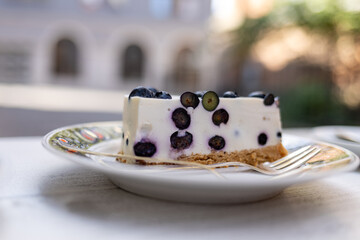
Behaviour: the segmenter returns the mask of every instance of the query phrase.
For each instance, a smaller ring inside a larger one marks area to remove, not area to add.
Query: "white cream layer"
[[[187,131],[193,135],[193,141],[190,147],[181,151],[176,150],[171,147],[170,137],[174,132],[179,131],[172,120],[172,114],[175,109],[183,107],[178,96],[173,97],[173,99],[160,99],[133,97],[129,100],[125,95],[124,102],[123,122],[124,138],[122,149],[125,154],[134,155],[133,146],[143,139],[147,139],[156,145],[157,152],[152,157],[175,159],[182,154],[189,155],[193,153],[208,154],[213,150],[209,147],[208,142],[211,137],[218,135],[224,138],[226,143],[222,151],[230,152],[276,145],[282,140],[276,134],[281,131],[280,111],[275,103],[270,106],[264,106],[262,98],[251,98],[247,97],[231,98],[220,98],[220,102],[218,106],[214,111],[210,112],[204,109],[201,103],[194,109],[186,108],[191,117],[191,125],[186,129],[180,131]],[[223,108],[229,113],[229,119],[227,123],[216,126],[212,121],[212,114],[217,110]],[[265,133],[268,138],[266,145],[258,144],[258,137],[260,133]]]

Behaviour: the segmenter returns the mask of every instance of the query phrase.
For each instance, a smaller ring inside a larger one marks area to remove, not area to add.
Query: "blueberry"
[[[235,92],[231,91],[226,91],[223,95],[224,98],[237,98],[238,96],[239,95]]]
[[[137,88],[133,89],[129,96],[129,100],[132,97],[139,96],[137,97],[152,98],[155,96],[153,92],[148,89],[144,87],[140,86],[141,87],[135,87]]]
[[[223,137],[216,135],[210,139],[208,143],[208,144],[212,149],[219,150],[223,149],[225,145],[225,141]]]
[[[205,93],[202,98],[202,104],[204,108],[208,111],[212,111],[215,110],[219,103],[219,99],[218,95],[214,92],[213,91],[209,91]]]
[[[147,89],[150,90],[152,92],[154,93],[152,94],[156,94],[158,91],[156,88],[150,87]]]
[[[195,94],[197,96],[200,98],[202,98],[202,97],[205,93],[207,91],[196,91]]]
[[[136,143],[133,148],[136,156],[149,157],[153,156],[156,151],[156,146],[152,143],[148,141],[141,141],[137,143]]]
[[[265,94],[266,95],[264,92],[260,91],[256,91],[251,93],[247,96],[250,97],[265,98]]]
[[[183,150],[184,149],[189,148],[193,140],[193,138],[192,134],[186,131],[184,135],[183,136],[179,136],[179,132],[177,131],[172,134],[170,138],[170,141],[172,148],[179,150]]]
[[[212,118],[213,123],[218,126],[222,123],[226,124],[228,122],[229,116],[228,112],[224,109],[221,109],[217,110],[213,113]]]
[[[270,106],[274,103],[275,99],[273,94],[270,93],[266,95],[264,99],[264,105],[269,106]]]
[[[282,133],[280,132],[281,131],[277,132],[277,137],[280,138],[282,137]]]
[[[265,133],[261,133],[260,135],[259,133],[258,139],[258,143],[261,145],[265,145],[267,142],[268,138],[266,134]]]
[[[194,109],[198,106],[199,102],[199,100],[198,96],[191,92],[186,92],[181,95],[180,100],[182,105],[187,108],[190,107],[194,108]]]
[[[155,97],[161,99],[172,99],[172,97],[168,92],[164,91],[159,91],[161,92],[156,92]]]
[[[172,119],[175,124],[176,127],[182,130],[188,128],[191,122],[191,120],[190,116],[185,109],[181,108],[176,108],[172,114]]]

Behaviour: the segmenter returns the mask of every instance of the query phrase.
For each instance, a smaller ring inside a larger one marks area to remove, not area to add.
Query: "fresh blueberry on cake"
[[[198,105],[200,101],[199,102],[199,97],[195,94],[191,92],[184,92],[180,97],[180,101],[182,105],[186,108],[191,107],[195,109]]]
[[[161,92],[156,92],[155,95],[156,98],[167,99],[172,99],[171,95],[167,92],[165,91],[159,91]]]
[[[138,87],[132,90],[130,94],[129,95],[129,100],[132,97],[137,97],[135,96],[146,98],[153,98],[155,96],[155,92],[153,90],[143,87],[139,86],[141,87]]]
[[[252,93],[247,97],[242,97],[232,91],[227,91],[219,97],[217,93],[212,91],[185,92],[179,96],[171,96],[168,92],[142,87],[136,87],[129,95],[124,97],[123,128],[124,140],[121,147],[121,153],[126,155],[159,159],[179,160],[204,164],[211,164],[225,162],[242,162],[254,165],[267,161],[272,162],[288,154],[281,142],[282,138],[282,133],[278,99],[272,93],[256,92]],[[140,162],[132,159],[121,158],[120,161],[128,163],[137,163]]]
[[[199,98],[203,98],[201,97],[207,92],[205,91],[196,91],[194,94],[198,96]]]
[[[211,111],[215,110],[219,103],[219,99],[218,95],[215,92],[211,91],[207,91],[202,97],[202,105],[207,111]]]
[[[215,111],[212,116],[212,120],[215,125],[220,126],[221,123],[226,124],[228,122],[229,116],[229,115],[225,109],[219,109]]]
[[[150,87],[146,89],[150,90],[153,94],[155,94],[159,92],[156,88]]]
[[[248,96],[248,97],[252,97],[265,98],[265,94],[266,95],[263,91],[254,91],[256,92],[251,92]]]
[[[238,94],[236,92],[232,91],[226,91],[223,95],[222,97],[227,98],[234,98],[238,97]]]

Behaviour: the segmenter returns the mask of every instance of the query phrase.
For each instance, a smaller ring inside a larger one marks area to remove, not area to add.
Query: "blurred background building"
[[[161,88],[177,89],[178,87],[193,88],[203,85],[199,76],[202,69],[201,62],[205,56],[201,54],[201,47],[207,40],[209,28],[208,23],[211,12],[211,4],[210,0],[199,1],[195,0],[181,0],[177,1],[167,0],[82,0],[72,1],[50,0],[3,0],[0,4],[0,74],[1,81],[16,83],[56,84],[102,88],[130,89],[139,85],[155,86]]]
[[[360,124],[360,1],[356,0],[122,0],[76,0],[72,1],[50,0],[0,0],[0,107],[23,107],[44,110],[67,110],[59,102],[65,103],[72,112],[82,110],[104,112],[121,112],[119,92],[124,93],[139,85],[150,86],[173,93],[179,93],[186,90],[216,90],[219,94],[227,90],[235,90],[242,96],[256,90],[272,92],[280,96],[284,126],[310,126],[328,124]],[[119,101],[114,108],[109,107],[115,101]]]

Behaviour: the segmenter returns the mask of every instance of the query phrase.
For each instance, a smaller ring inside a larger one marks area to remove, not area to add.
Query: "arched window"
[[[78,50],[76,45],[72,40],[68,39],[61,39],[56,43],[55,48],[53,66],[53,72],[57,75],[72,75],[74,76],[78,74]]]
[[[126,80],[134,80],[134,79],[138,80],[143,78],[144,74],[144,65],[145,60],[144,58],[144,54],[142,50],[139,46],[135,45],[129,45],[125,50],[123,54],[122,71],[122,78]]]
[[[188,48],[184,48],[179,51],[179,52],[176,58],[175,67],[175,77],[176,85],[177,87],[182,86],[189,89],[192,89],[196,87],[197,78],[197,74],[196,63],[194,54],[192,50]]]

